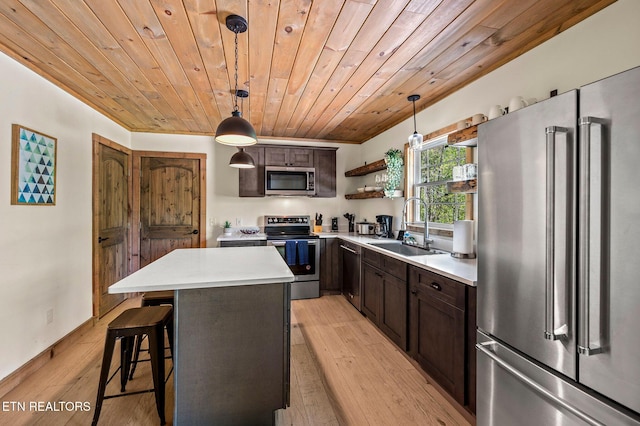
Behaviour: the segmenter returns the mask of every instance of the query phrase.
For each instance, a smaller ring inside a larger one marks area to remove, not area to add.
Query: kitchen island
[[[287,407],[289,400],[290,284],[295,278],[275,247],[238,247],[229,248],[177,249],[111,286],[109,293],[123,293],[175,290],[174,313],[175,335],[174,366],[175,400],[174,425],[221,425],[272,424],[275,410]]]

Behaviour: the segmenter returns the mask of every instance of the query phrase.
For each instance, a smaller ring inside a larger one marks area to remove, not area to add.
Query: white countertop
[[[266,233],[244,234],[238,231],[237,231],[230,234],[222,234],[216,238],[218,242],[223,241],[236,241],[257,240],[266,240]]]
[[[251,247],[205,248],[179,249],[175,250],[110,286],[109,293],[121,293],[223,287],[290,282],[294,282],[294,276],[284,260],[275,247],[265,246]]]
[[[433,272],[447,277],[467,285],[473,286],[477,285],[477,259],[457,259],[453,257],[448,253],[444,254],[440,254],[417,256],[407,256],[399,254],[372,245],[369,243],[392,242],[401,242],[393,239],[379,239],[364,235],[349,233],[338,233],[325,232],[315,234],[323,238],[340,238],[357,244],[372,250],[403,261],[410,264]]]

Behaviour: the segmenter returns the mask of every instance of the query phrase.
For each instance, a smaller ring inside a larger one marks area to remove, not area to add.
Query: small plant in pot
[[[224,234],[227,235],[231,234],[232,233],[231,224],[229,221],[225,221],[224,226]]]
[[[384,185],[384,192],[386,197],[393,197],[395,191],[399,186],[402,178],[404,165],[402,153],[399,149],[394,149],[392,148],[387,151],[384,158],[387,166],[387,180]]]

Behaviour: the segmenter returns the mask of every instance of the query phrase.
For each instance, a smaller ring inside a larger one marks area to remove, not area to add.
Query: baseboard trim
[[[25,379],[48,363],[53,358],[57,355],[73,345],[84,333],[94,327],[97,320],[97,317],[92,317],[85,322],[53,344],[12,373],[0,381],[0,398],[4,397],[8,393],[22,383]]]

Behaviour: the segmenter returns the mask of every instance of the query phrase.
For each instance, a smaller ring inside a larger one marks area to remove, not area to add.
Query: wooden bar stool
[[[166,328],[170,347],[173,354],[173,311],[172,306],[149,306],[128,309],[122,313],[108,325],[95,410],[92,425],[96,425],[99,417],[103,400],[118,397],[154,391],[157,409],[162,424],[165,425],[165,379],[164,356],[164,329]],[[147,335],[149,339],[150,355],[154,388],[137,392],[124,393],[130,367],[134,338]],[[119,337],[121,341],[121,357],[120,366],[121,394],[105,396],[105,390],[107,385],[117,372],[108,378],[115,342]]]
[[[143,293],[141,301],[141,306],[153,306],[168,305],[173,306],[174,302],[174,291],[170,290],[166,291],[156,291]],[[133,379],[134,373],[136,369],[140,354],[142,341],[144,340],[144,336],[137,336],[135,344],[135,348],[133,354],[133,359],[129,376],[129,380]]]

